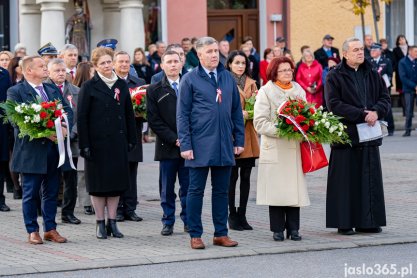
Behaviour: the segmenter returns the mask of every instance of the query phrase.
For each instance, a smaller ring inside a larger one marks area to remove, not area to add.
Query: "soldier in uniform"
[[[49,62],[49,61],[55,58],[57,58],[58,54],[58,53],[57,49],[53,46],[51,42],[49,42],[43,46],[37,51],[39,55],[43,58],[47,65]]]
[[[376,70],[379,74],[384,80],[389,92],[390,92],[392,82],[393,70],[392,61],[388,58],[382,55],[382,45],[379,43],[372,43],[370,50],[371,62],[373,70]],[[391,105],[390,108],[385,119],[388,123],[388,132],[389,136],[393,136],[394,132],[394,122]]]

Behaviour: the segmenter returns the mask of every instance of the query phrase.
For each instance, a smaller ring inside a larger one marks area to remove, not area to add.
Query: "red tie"
[[[62,84],[60,85],[58,85],[58,87],[62,95],[63,95],[63,89],[62,91],[63,85]]]
[[[72,79],[74,79],[74,71],[72,69],[70,72]]]

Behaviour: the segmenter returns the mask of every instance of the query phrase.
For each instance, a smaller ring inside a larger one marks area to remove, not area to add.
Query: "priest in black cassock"
[[[369,61],[365,60],[363,43],[358,38],[350,38],[343,43],[343,61],[329,72],[325,87],[325,96],[328,109],[336,115],[343,117],[342,121],[347,127],[347,132],[352,142],[351,144],[340,144],[332,145],[328,173],[326,211],[326,228],[337,228],[339,233],[345,235],[352,235],[356,232],[377,233],[382,231],[381,226],[386,226],[386,221],[382,174],[379,147],[382,143],[382,139],[361,143],[359,141],[356,125],[360,123],[367,123],[371,126],[386,116],[390,105],[390,97],[384,82],[377,71],[372,70],[372,66]]]

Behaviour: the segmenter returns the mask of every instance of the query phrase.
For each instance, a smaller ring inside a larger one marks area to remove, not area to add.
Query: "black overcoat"
[[[154,84],[150,85],[147,89],[147,114],[149,126],[156,133],[155,159],[156,161],[180,158],[180,149],[176,145],[176,141],[178,138],[176,120],[176,114],[177,98],[176,93],[167,79],[165,74],[162,80]]]
[[[111,89],[106,85],[96,73],[92,79],[84,83],[80,89],[78,103],[78,126],[79,146],[81,150],[85,148],[90,148],[91,152],[91,159],[85,161],[86,183],[87,191],[103,193],[128,190],[129,186],[128,149],[128,143],[133,144],[137,144],[137,137],[133,109],[127,84],[125,81],[119,78]],[[117,90],[121,93],[119,102],[114,97]]]

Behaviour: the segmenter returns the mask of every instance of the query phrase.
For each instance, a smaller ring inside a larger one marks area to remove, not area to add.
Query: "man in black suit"
[[[77,134],[78,134],[76,122],[77,117],[76,116],[77,109],[76,108],[78,100],[79,88],[72,84],[66,80],[66,66],[64,60],[55,58],[49,61],[48,65],[49,77],[46,82],[57,86],[61,94],[68,103],[74,115],[74,124],[70,133],[71,148],[73,164],[77,167],[79,154]],[[69,163],[69,159],[67,156],[65,163],[62,168],[62,175],[64,183],[61,217],[62,223],[76,224],[80,224],[81,222],[78,218],[74,216],[74,211],[77,198],[77,169],[72,169]]]
[[[323,69],[327,66],[329,56],[330,57],[338,58],[340,61],[339,51],[337,48],[333,47],[333,43],[334,37],[330,36],[332,35],[326,34],[323,38],[322,44],[323,43],[322,47],[318,49],[314,52],[314,56],[317,61],[321,64]]]
[[[22,205],[24,222],[28,233],[28,242],[32,244],[42,244],[43,242],[39,234],[39,226],[37,220],[37,201],[41,190],[42,211],[44,234],[44,240],[62,243],[67,242],[66,238],[62,237],[56,230],[56,224],[55,219],[57,208],[57,198],[59,186],[60,169],[58,167],[59,156],[56,142],[55,144],[56,136],[52,136],[47,138],[34,139],[30,142],[28,136],[21,138],[16,136],[12,161],[11,171],[21,173],[22,177],[23,198]],[[35,102],[38,96],[44,101],[60,100],[69,119],[71,126],[73,119],[73,114],[67,102],[62,96],[56,86],[42,82],[48,77],[48,71],[44,60],[38,56],[27,56],[22,61],[22,69],[25,81],[9,89],[7,95],[7,99],[21,103],[26,103]],[[19,131],[15,126],[15,134],[18,135]],[[67,129],[63,128],[64,137]]]
[[[135,211],[137,207],[137,177],[138,163],[143,161],[142,136],[143,118],[139,117],[135,117],[136,127],[136,131],[138,138],[137,145],[135,149],[128,153],[129,166],[130,188],[120,197],[117,212],[116,220],[120,222],[125,220],[138,221],[142,221],[143,219],[137,215]],[[147,84],[144,80],[133,76],[129,74],[130,66],[130,57],[128,53],[123,51],[119,51],[115,53],[113,62],[114,64],[114,70],[119,77],[127,82],[129,89],[134,89]]]
[[[156,139],[155,160],[160,162],[160,178],[159,182],[160,186],[161,206],[163,210],[163,215],[162,219],[163,227],[161,234],[167,236],[172,234],[175,221],[175,201],[176,197],[175,190],[175,185],[177,174],[180,186],[179,194],[182,209],[180,216],[184,223],[184,230],[188,232],[186,213],[186,200],[189,183],[189,172],[188,168],[184,166],[184,160],[180,155],[179,142],[177,133],[176,118],[176,111],[178,88],[180,81],[180,76],[179,74],[183,64],[178,53],[172,50],[164,53],[162,57],[162,61],[161,65],[165,75],[164,79],[156,83],[149,86],[147,90],[147,111],[148,123],[157,136]]]

